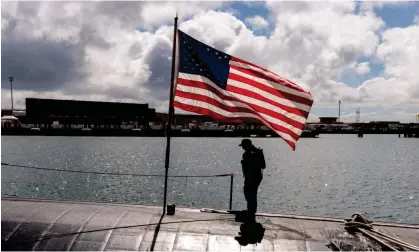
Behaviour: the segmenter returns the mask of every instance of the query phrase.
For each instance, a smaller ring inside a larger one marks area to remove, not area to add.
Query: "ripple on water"
[[[419,142],[415,139],[405,139],[390,135],[368,135],[361,139],[351,135],[323,135],[318,139],[300,139],[294,152],[279,139],[254,139],[255,145],[263,147],[268,167],[264,172],[264,177],[259,194],[259,210],[264,211],[339,217],[347,217],[356,211],[366,214],[372,219],[412,223],[419,223],[419,173],[417,169],[417,161],[419,157]],[[83,137],[2,136],[2,161],[10,163],[45,167],[91,171],[151,174],[164,174],[164,162],[165,138],[117,138]],[[2,166],[2,194],[20,197],[46,198],[76,200],[97,200],[145,204],[162,204],[163,197],[164,177],[150,177],[106,176],[28,170]],[[240,139],[193,138],[173,138],[169,174],[174,175],[205,175],[237,172],[234,181],[234,208],[241,209],[246,207],[242,186],[243,181],[240,165],[242,150],[237,146]],[[224,208],[228,208],[230,181],[228,176],[219,178],[169,178],[168,191],[169,201],[181,206]]]

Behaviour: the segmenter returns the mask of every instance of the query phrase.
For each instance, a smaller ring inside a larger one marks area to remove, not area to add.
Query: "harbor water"
[[[353,135],[322,135],[317,139],[300,139],[294,152],[281,139],[253,138],[255,145],[264,149],[267,166],[259,192],[258,211],[333,217],[348,217],[355,212],[360,212],[370,219],[415,224],[419,224],[419,143],[418,139],[400,138],[396,135],[364,135],[364,139]],[[165,138],[115,137],[57,137],[35,136],[2,136],[1,143],[2,162],[12,164],[51,168],[90,171],[164,175]],[[71,173],[20,168],[1,165],[1,195],[29,198],[100,201],[108,201],[138,204],[161,205],[163,200],[164,177],[142,177]],[[234,178],[233,209],[244,209],[246,205],[242,190],[243,181],[240,164],[242,150],[238,146],[241,138],[173,138],[170,160],[170,175],[210,175],[236,173]],[[199,208],[205,207],[227,209],[229,204],[230,176],[209,178],[181,177],[169,178],[168,201],[179,206]]]

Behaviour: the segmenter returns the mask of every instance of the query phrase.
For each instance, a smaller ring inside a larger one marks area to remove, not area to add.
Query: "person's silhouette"
[[[255,147],[252,143],[250,139],[243,139],[240,145],[244,150],[241,162],[244,179],[244,195],[247,202],[247,217],[245,221],[251,223],[255,222],[255,216],[257,209],[257,194],[258,188],[263,178],[262,171],[265,167],[265,162],[262,150]]]

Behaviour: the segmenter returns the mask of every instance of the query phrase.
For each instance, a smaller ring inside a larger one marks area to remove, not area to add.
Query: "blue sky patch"
[[[232,2],[230,6],[233,9],[237,10],[236,17],[241,20],[245,20],[245,18],[257,15],[264,17],[266,20],[269,15],[270,15],[270,11],[269,10],[264,2]]]
[[[255,35],[264,36],[270,36],[271,32],[276,26],[270,21],[271,14],[265,3],[266,2],[251,1],[253,2],[231,2],[230,8],[235,10],[235,16],[244,22],[248,28],[252,30],[252,28],[245,22],[246,18],[257,16],[261,16],[269,23],[269,27],[265,29],[259,30],[253,30]]]
[[[367,80],[372,79],[370,78],[380,77],[384,75],[384,66],[382,63],[372,59],[368,57],[360,57],[357,59],[357,63],[365,62],[369,62],[369,64],[370,72],[365,74],[360,75],[355,73],[342,73],[340,77],[339,81],[344,83],[349,86],[353,87],[357,87],[361,85]]]
[[[387,6],[379,8],[374,9],[374,12],[386,22],[386,28],[400,27],[402,28],[407,27],[412,24],[415,17],[418,13],[419,9],[419,2],[409,2],[405,4],[400,6]]]

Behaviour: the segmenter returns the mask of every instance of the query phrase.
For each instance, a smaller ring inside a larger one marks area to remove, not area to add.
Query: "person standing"
[[[244,151],[241,162],[244,179],[244,195],[247,202],[247,222],[255,222],[255,216],[257,209],[257,196],[258,188],[263,178],[262,170],[266,168],[266,165],[262,149],[255,147],[252,143],[250,139],[243,139],[240,145]]]

